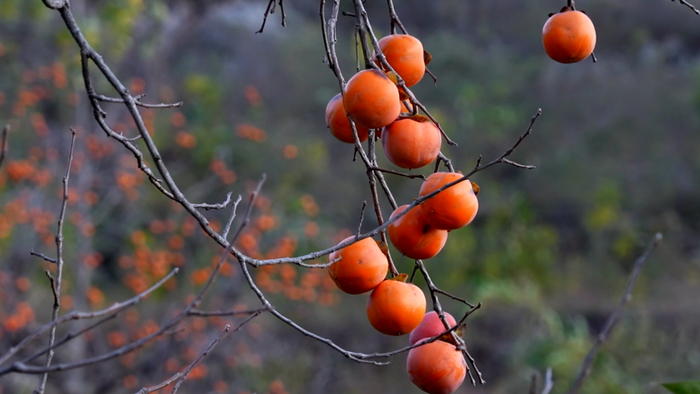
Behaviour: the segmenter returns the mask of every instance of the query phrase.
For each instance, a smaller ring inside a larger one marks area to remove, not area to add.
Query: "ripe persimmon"
[[[355,123],[367,128],[381,128],[393,122],[398,116],[401,110],[398,88],[381,70],[369,69],[356,73],[346,84],[343,96],[343,103],[345,111]]]
[[[400,119],[383,128],[382,135],[382,146],[387,157],[391,162],[399,167],[407,169],[413,169],[422,167],[430,163],[435,160],[440,152],[442,138],[439,130],[436,125],[426,117],[421,115],[417,115],[410,118]]]
[[[404,255],[413,259],[428,259],[438,254],[445,244],[449,233],[445,230],[436,229],[428,225],[423,218],[419,207],[415,207],[397,220],[389,225],[387,229],[390,240],[396,249]],[[403,205],[394,210],[390,217],[391,218],[407,209],[408,205]]]
[[[424,56],[424,51],[421,41],[412,36],[403,34],[393,34],[381,38],[378,42],[379,46],[387,61],[392,67],[401,77],[404,81],[407,87],[413,86],[423,78],[426,67]]]
[[[347,143],[355,143],[351,126],[343,105],[342,95],[339,93],[328,102],[325,113],[326,123],[329,128],[332,135],[341,141]],[[360,143],[368,139],[368,129],[356,124],[357,131]]]
[[[433,227],[446,230],[453,230],[466,226],[473,220],[477,213],[479,204],[475,193],[469,180],[465,180],[444,190],[433,197],[426,200],[420,205],[421,213],[426,222]],[[430,175],[422,184],[419,193],[421,197],[430,193],[449,183],[459,180],[464,176],[460,173],[454,172],[438,172]]]
[[[341,259],[335,262],[328,267],[328,273],[339,289],[344,292],[350,294],[361,294],[369,291],[375,288],[385,279],[388,272],[388,260],[385,254],[381,250],[374,239],[370,238],[365,238],[357,242],[330,254],[329,261],[332,261],[340,257]],[[353,238],[349,237],[342,241],[342,243]]]
[[[596,42],[596,34],[594,26],[589,17],[583,12],[564,7],[561,11],[550,16],[544,25],[543,30],[543,45],[548,56],[554,60],[561,63],[571,63],[578,62],[586,58],[593,53]]]
[[[421,289],[414,284],[404,282],[409,275],[401,274],[395,278],[385,280],[373,290],[367,304],[367,316],[372,326],[378,331],[384,334],[397,336],[407,334],[420,324],[426,309],[426,298]]]
[[[437,340],[437,341],[425,344],[410,350],[407,359],[407,370],[410,380],[418,387],[422,390],[430,394],[449,394],[455,391],[461,385],[465,378],[466,374],[466,362],[460,350],[450,343]]]
[[[430,311],[425,314],[421,323],[409,334],[409,344],[412,345],[423,339],[433,337],[447,331],[437,312],[433,311]],[[457,324],[455,318],[447,312],[443,312],[444,316],[451,329],[453,327]]]

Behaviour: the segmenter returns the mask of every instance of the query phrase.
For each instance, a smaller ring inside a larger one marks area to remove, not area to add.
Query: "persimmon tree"
[[[63,374],[96,365],[121,363],[124,368],[131,368],[130,357],[160,339],[171,336],[187,341],[187,336],[199,330],[204,319],[217,326],[220,332],[196,343],[198,351],[187,351],[188,362],[168,364],[165,375],[151,376],[150,382],[136,382],[132,374],[122,380],[124,387],[135,392],[177,391],[185,381],[206,375],[207,357],[217,352],[216,346],[243,327],[267,315],[291,327],[299,337],[317,341],[352,362],[382,366],[408,353],[408,375],[417,386],[429,392],[452,392],[466,377],[472,385],[485,385],[491,371],[482,371],[469,351],[469,334],[462,331],[471,313],[489,313],[480,303],[468,301],[471,294],[451,294],[434,281],[424,260],[435,255],[449,239],[448,231],[458,231],[477,216],[479,186],[471,181],[480,172],[500,164],[523,170],[535,169],[512,158],[533,131],[542,111],[537,108],[501,154],[491,158],[474,157],[472,163],[456,163],[440,150],[441,142],[454,146],[461,142],[430,113],[430,103],[420,101],[410,88],[421,79],[396,60],[401,49],[390,49],[390,38],[411,37],[411,51],[421,42],[402,23],[393,1],[387,1],[391,36],[377,37],[372,25],[385,22],[372,19],[361,0],[348,1],[353,10],[341,12],[341,1],[319,2],[320,39],[325,55],[323,61],[337,81],[339,95],[329,98],[325,121],[339,144],[345,144],[358,172],[365,172],[368,204],[356,208],[359,217],[356,229],[337,244],[298,255],[294,239],[282,237],[264,254],[257,246],[261,234],[275,227],[275,217],[268,214],[264,175],[248,190],[232,189],[219,203],[198,202],[186,185],[176,177],[154,136],[153,112],[178,110],[185,102],[150,103],[140,83],[126,84],[85,36],[68,0],[42,0],[62,20],[75,45],[75,55],[80,57],[82,89],[101,135],[71,130],[66,156],[52,150],[49,173],[34,168],[31,160],[7,160],[9,127],[3,128],[0,168],[12,182],[27,182],[37,186],[55,177],[61,178],[61,192],[52,212],[27,213],[20,195],[0,220],[0,236],[14,224],[31,221],[43,244],[30,254],[43,264],[52,301],[30,305],[17,301],[3,323],[5,331],[15,333],[8,348],[0,350],[0,375],[36,375],[34,392],[41,393]],[[97,285],[66,287],[66,274],[76,278],[100,264],[101,256],[66,253],[65,222],[73,223],[81,233],[71,243],[96,231],[79,213],[98,199],[94,193],[75,194],[72,175],[87,161],[113,156],[120,169],[111,186],[120,189],[129,201],[139,201],[136,185],[148,181],[172,216],[181,215],[181,229],[171,220],[151,222],[149,233],[134,231],[127,241],[136,251],[117,264],[131,295],[108,301]],[[332,303],[336,297],[368,297],[368,321],[385,335],[408,334],[418,325],[426,331],[405,346],[388,352],[345,348],[338,339],[295,321],[269,295],[281,292],[292,302]],[[621,299],[585,360],[569,393],[577,393],[589,373],[593,359],[614,326],[645,261],[662,237],[657,234],[637,261]],[[218,245],[212,264],[177,280],[189,263],[177,252],[197,228]],[[160,321],[139,319],[137,305],[159,303],[158,294],[180,287],[190,293]],[[338,56],[339,18],[354,19],[358,68],[342,68]],[[458,368],[455,380],[438,387],[432,375],[423,373],[443,348],[450,352],[450,368]],[[397,201],[386,178],[423,179],[412,201]],[[220,305],[211,296],[226,289],[226,283],[238,286],[236,297],[254,296],[258,304],[252,308],[243,303]],[[79,360],[58,356],[71,351],[79,338],[93,338],[99,331],[107,345],[82,350]],[[264,35],[265,24],[278,9],[282,24],[286,24],[283,0],[269,0],[259,32]],[[231,185],[236,176],[223,162],[213,160],[212,169],[220,184]],[[58,65],[46,69],[46,79],[57,85],[65,84],[65,71]],[[183,131],[173,136],[180,148],[196,150],[195,138]],[[385,260],[370,272],[347,264],[364,259]],[[264,131],[251,126],[237,131],[249,140],[264,139]],[[419,311],[399,303],[414,296],[431,301]],[[118,329],[103,329],[118,319],[137,328],[131,336]],[[33,291],[40,283],[27,284],[27,278],[14,278],[14,286],[24,292]],[[400,169],[380,167],[378,143],[382,143],[389,161]],[[163,250],[150,250],[145,239],[162,233]],[[414,260],[410,266],[397,263],[389,244]],[[533,383],[530,393],[550,393],[553,378],[547,373],[543,389]],[[29,330],[36,308],[46,309],[47,319]],[[32,120],[38,134],[50,132],[40,115]],[[312,197],[301,202],[310,216],[318,215]],[[82,138],[89,154],[76,155],[75,143]],[[444,309],[445,300],[461,305],[464,313]],[[436,245],[419,246],[422,238],[434,233]],[[420,49],[419,66],[429,66],[430,55]],[[178,111],[169,120],[177,128],[185,122]],[[411,283],[419,275],[427,283],[423,290]],[[411,294],[392,300],[394,287]],[[432,175],[405,171],[421,167],[430,168]],[[366,216],[371,214],[377,226],[367,229]],[[221,380],[215,391],[227,392],[227,381]],[[393,102],[377,97],[386,91]],[[19,111],[35,98],[27,96]],[[271,386],[271,392],[284,392],[283,388]],[[293,146],[284,155],[295,155]],[[166,356],[152,355],[156,362]],[[697,13],[691,4],[679,1]],[[80,197],[81,206],[71,203]],[[304,230],[314,234],[313,225]],[[383,210],[388,203],[393,213]],[[425,73],[436,80],[428,68]]]

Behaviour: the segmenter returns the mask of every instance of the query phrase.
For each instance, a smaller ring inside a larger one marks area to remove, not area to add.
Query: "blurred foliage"
[[[700,30],[695,14],[673,2],[654,2],[640,7],[610,0],[578,1],[598,27],[597,64],[557,65],[544,56],[539,39],[546,14],[561,7],[561,1],[407,1],[396,4],[403,22],[434,56],[429,68],[439,77],[435,87],[428,77],[413,90],[459,146],[443,146],[458,170],[469,171],[481,154],[486,162],[513,145],[539,107],[544,113],[512,159],[537,166],[532,172],[501,165],[478,174],[480,213],[469,227],[452,232],[443,252],[426,263],[435,282],[444,289],[484,306],[467,319],[466,340],[488,383],[485,388],[461,388],[460,392],[525,393],[532,373],[553,368],[556,393],[565,391],[622,291],[634,260],[655,231],[664,233],[664,243],[651,257],[626,312],[596,361],[583,393],[663,393],[659,381],[696,379],[700,364],[697,300],[700,296],[700,138]],[[324,105],[339,90],[337,81],[325,65],[316,3],[286,4],[288,28],[279,27],[278,13],[270,16],[264,34],[254,34],[260,25],[264,6],[243,1],[221,2],[116,0],[72,1],[71,6],[86,36],[133,93],[146,93],[146,102],[186,102],[181,109],[143,110],[166,163],[191,200],[220,202],[228,191],[245,196],[265,172],[264,200],[253,218],[271,220],[269,228],[257,227],[251,250],[262,255],[292,251],[298,254],[330,246],[356,228],[362,202],[370,199],[364,167],[353,159],[353,147],[334,140],[323,123]],[[82,202],[68,208],[84,218],[65,226],[66,253],[77,261],[99,254],[103,261],[87,273],[79,263],[67,269],[67,292],[74,292],[76,310],[105,304],[97,297],[79,296],[96,287],[109,302],[130,296],[128,259],[154,261],[162,254],[184,269],[173,289],[159,293],[140,308],[140,324],[162,318],[190,291],[220,251],[136,172],[134,161],[97,129],[84,97],[77,48],[56,14],[48,11],[40,1],[2,0],[0,12],[0,121],[11,124],[9,161],[29,161],[38,168],[64,168],[69,127],[79,127],[79,145],[87,159],[73,177]],[[267,316],[239,333],[207,359],[208,375],[192,384],[219,392],[275,392],[281,383],[290,392],[394,393],[416,392],[404,375],[401,355],[388,367],[373,367],[352,363]],[[5,309],[22,300],[35,306],[38,325],[50,312],[39,301],[49,295],[41,265],[26,252],[30,249],[50,251],[62,169],[41,189],[35,179],[18,181],[7,175],[7,161],[0,170],[0,208],[20,200],[35,208],[27,222],[3,233],[0,221],[0,257],[6,281],[30,278],[33,292],[6,292],[1,299]],[[370,352],[403,347],[405,339],[382,337],[371,329],[364,315],[365,298],[332,294],[323,303],[294,301],[294,293],[275,286],[289,277],[299,280],[304,272],[263,271],[276,305],[300,324],[350,348]],[[148,350],[157,360],[137,359],[139,385],[157,382],[170,375],[168,352],[178,343],[164,341]],[[229,309],[231,299],[244,304],[251,299],[234,272],[210,300],[214,308]],[[339,20],[339,55],[346,80],[356,68],[351,19]],[[400,205],[416,197],[421,181],[387,177]],[[134,133],[123,107],[105,104],[110,125],[130,136]],[[125,372],[102,368],[86,372],[114,388],[131,382]],[[384,2],[366,2],[376,32],[389,31]],[[220,327],[213,323],[205,329],[193,323],[196,341],[190,349],[200,349]],[[26,380],[11,377],[0,381],[9,392],[24,390]],[[410,272],[414,263],[391,250],[400,270]],[[229,212],[206,212],[207,217],[223,226]],[[465,307],[447,300],[445,308],[457,317]],[[100,93],[116,96],[101,78],[95,78]],[[21,337],[5,329],[3,345]],[[110,392],[96,383],[79,391]],[[99,158],[90,153],[92,144],[106,151]],[[86,204],[86,192],[96,193],[95,205]],[[374,226],[377,220],[368,215],[363,228]],[[49,218],[43,227],[36,224],[39,214]],[[71,381],[90,381],[75,371]],[[181,364],[192,357],[183,347]]]

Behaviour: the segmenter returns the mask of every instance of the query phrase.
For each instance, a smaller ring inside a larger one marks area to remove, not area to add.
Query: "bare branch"
[[[357,230],[356,234],[358,237],[361,233],[362,229],[362,225],[364,221],[365,214],[365,210],[367,206],[367,202],[365,201],[364,200],[361,208],[360,217],[361,218],[359,218]]]
[[[175,387],[173,388],[172,393],[174,393],[178,390],[181,383],[186,380],[189,374],[200,361],[209,354],[209,353],[218,343],[231,329],[230,325],[227,324],[222,332],[209,344],[205,350],[182,371],[177,373],[170,378],[163,382],[154,386],[142,388],[137,394],[146,394],[157,391],[165,387],[174,382],[177,382]],[[246,322],[250,320],[247,319]]]
[[[699,11],[696,7],[685,0],[678,0],[680,4],[684,5],[690,9],[696,14],[700,15],[700,9]],[[675,2],[677,0],[670,0]]]
[[[193,204],[193,207],[197,208],[201,208],[207,210],[219,210],[227,207],[232,201],[231,196],[232,196],[232,192],[228,192],[226,196],[226,200],[224,202],[215,204],[208,204],[204,203],[198,204]]]
[[[63,8],[63,7],[68,5],[68,0],[42,0],[45,5],[49,8],[54,9],[58,9]]]
[[[234,202],[233,208],[231,214],[228,219],[221,237],[227,238],[229,232],[233,222],[236,216],[236,213],[238,205],[242,199],[243,198],[239,195],[237,199]]]
[[[189,311],[189,316],[206,317],[212,317],[216,316],[220,317],[225,316],[251,315],[257,314],[270,310],[267,308],[257,308],[259,309],[244,310],[222,311],[204,311],[197,309],[193,309]]]
[[[65,322],[74,320],[89,319],[100,317],[111,314],[117,314],[125,309],[138,303],[155,290],[159,288],[173,276],[179,272],[179,268],[176,267],[167,275],[148,289],[127,300],[120,303],[116,303],[109,307],[104,309],[92,312],[81,312],[75,311],[62,316],[56,320],[50,322],[39,328],[33,333],[26,337],[18,344],[8,350],[0,359],[0,365],[4,363],[22,349],[29,343],[45,332]],[[12,371],[11,367],[0,369],[0,376]]]
[[[394,170],[386,169],[378,167],[370,167],[371,170],[374,171],[382,172],[404,177],[411,179],[419,178],[423,180],[427,179],[424,175],[420,174],[408,174],[399,172]]]
[[[10,130],[10,125],[8,124],[3,127],[2,132],[2,136],[0,144],[0,166],[2,165],[8,149],[8,134]]]
[[[543,390],[541,394],[549,394],[553,388],[552,372],[552,368],[551,367],[547,369],[545,377],[545,384]]]
[[[631,299],[631,293],[635,283],[645,263],[655,248],[659,245],[663,238],[661,233],[656,233],[651,240],[642,254],[636,260],[623,294],[616,307],[608,318],[603,329],[598,335],[595,342],[584,359],[580,371],[572,385],[567,392],[567,394],[574,394],[578,393],[583,383],[590,373],[593,362],[602,345],[604,344],[619,318],[623,308]]]
[[[32,250],[30,250],[30,255],[34,256],[39,257],[48,262],[54,264],[56,264],[56,259],[52,258],[49,257],[42,253],[39,253]]]
[[[54,300],[52,314],[52,322],[57,320],[61,304],[60,299],[62,286],[63,268],[63,226],[69,197],[68,190],[68,185],[73,158],[76,136],[75,130],[71,128],[71,141],[65,174],[62,181],[63,185],[63,191],[62,202],[60,210],[55,239],[57,253],[56,256],[56,275],[54,278],[47,269],[46,273],[49,278]],[[53,326],[49,334],[49,349],[44,366],[49,367],[54,355],[53,346],[55,342],[56,332],[56,326]],[[43,394],[48,377],[48,373],[44,373],[36,389],[34,390],[34,394]]]
[[[138,106],[145,108],[157,109],[158,108],[169,108],[180,107],[184,104],[182,101],[174,103],[168,103],[152,104],[144,103],[139,99],[146,96],[146,94],[142,94],[135,98],[134,103]],[[92,94],[91,97],[97,100],[104,102],[115,103],[119,103],[123,104],[126,102],[120,98],[114,98],[98,94]]]
[[[274,13],[278,1],[282,13],[281,20],[281,25],[286,28],[286,13],[285,13],[283,0],[269,0],[268,5],[264,14],[263,20],[262,24],[260,28],[256,33],[262,33],[266,24],[268,16]]]

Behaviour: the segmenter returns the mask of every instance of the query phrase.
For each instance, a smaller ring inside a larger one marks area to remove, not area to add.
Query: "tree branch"
[[[631,299],[631,293],[634,285],[645,263],[655,248],[659,245],[663,238],[661,233],[656,233],[643,252],[636,261],[627,283],[625,290],[615,309],[608,318],[603,329],[597,337],[595,342],[584,359],[580,371],[572,385],[567,392],[567,394],[577,394],[583,383],[590,373],[593,362],[602,345],[604,344],[619,318],[623,308]]]
[[[68,160],[67,159],[66,171],[62,181],[63,185],[63,189],[62,202],[60,210],[55,239],[57,253],[56,258],[56,277],[52,276],[48,269],[45,274],[49,277],[54,301],[51,321],[57,321],[61,304],[60,299],[62,286],[63,270],[63,226],[69,197],[68,190],[68,185],[75,147],[76,133],[74,129],[71,129],[71,141]],[[49,367],[52,361],[54,355],[53,346],[55,342],[56,332],[56,326],[53,326],[49,334],[49,349],[44,366]],[[43,394],[48,377],[48,373],[44,373],[36,389],[34,390],[34,394]]]

